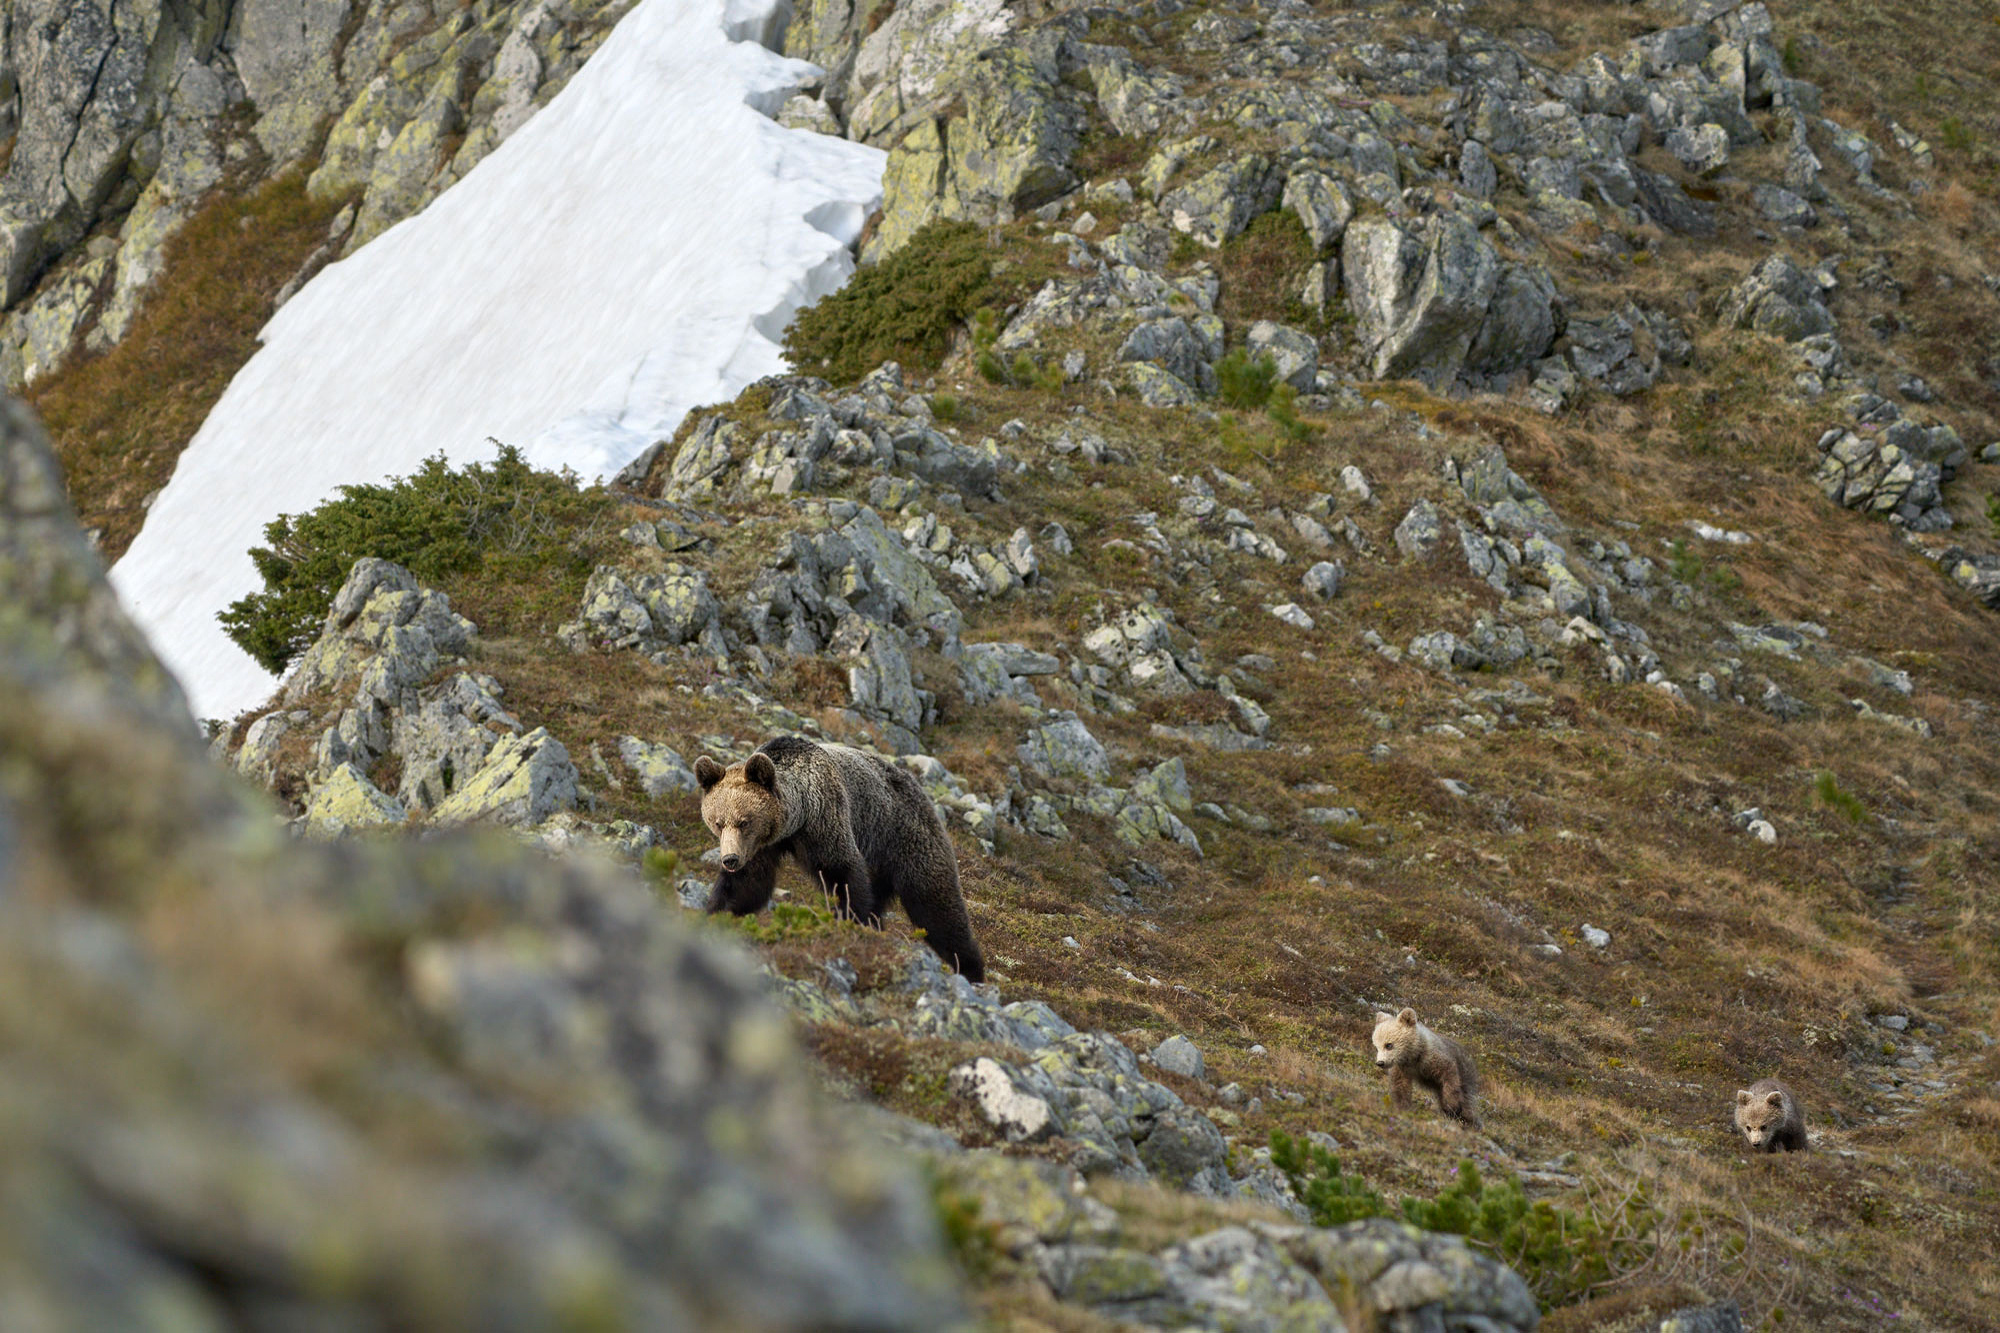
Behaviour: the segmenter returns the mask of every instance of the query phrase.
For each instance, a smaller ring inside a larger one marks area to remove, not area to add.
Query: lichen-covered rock
[[[1020,763],[1044,777],[1061,778],[1102,779],[1109,774],[1109,759],[1104,747],[1073,712],[1059,712],[1030,730],[1018,750]]]
[[[332,603],[320,638],[298,658],[286,680],[283,698],[293,705],[322,692],[341,692],[354,683],[358,695],[387,704],[398,704],[406,691],[428,677],[440,665],[465,652],[477,628],[451,610],[448,596],[419,586],[407,569],[369,556],[358,561]]]
[[[677,751],[667,746],[648,742],[634,736],[624,736],[619,743],[620,757],[639,783],[641,789],[649,799],[658,799],[677,794],[693,794],[699,787],[692,769]]]
[[[1435,551],[1443,536],[1442,522],[1435,505],[1429,499],[1419,499],[1410,508],[1394,530],[1394,542],[1407,558],[1426,561]]]
[[[1502,266],[1493,246],[1463,216],[1435,215],[1411,230],[1388,218],[1367,218],[1348,225],[1343,240],[1343,271],[1349,306],[1357,318],[1377,378],[1415,377],[1434,388],[1450,383],[1463,364],[1490,306]]]
[[[1174,228],[1213,248],[1244,231],[1251,222],[1277,205],[1283,182],[1268,159],[1255,153],[1225,160],[1186,185],[1165,193],[1158,202],[1162,214]]]
[[[659,573],[635,573],[599,566],[586,585],[577,620],[558,629],[558,638],[577,652],[590,649],[651,651],[714,637],[719,605],[707,586],[706,572],[669,562]]]
[[[177,690],[122,613],[62,499],[53,459],[23,410],[9,403],[0,417],[0,804],[0,968],[33,1003],[0,996],[10,1037],[0,1225],[0,1307],[61,1327],[147,1330],[228,1328],[254,1316],[310,1326],[566,1329],[579,1327],[934,1330],[965,1318],[929,1191],[910,1165],[867,1142],[849,1114],[829,1107],[745,957],[677,925],[637,880],[586,859],[552,863],[503,838],[298,842],[281,831],[267,798],[207,758]],[[359,1098],[328,1087],[328,1069],[388,1071]],[[102,818],[96,836],[72,836],[80,809]]]
[[[1724,322],[1732,327],[1750,329],[1790,341],[1835,331],[1835,321],[1825,306],[1820,285],[1796,265],[1788,255],[1773,254],[1731,291],[1724,307]]]
[[[1253,359],[1269,357],[1276,368],[1278,381],[1301,393],[1312,392],[1319,364],[1318,343],[1308,333],[1271,321],[1258,321],[1252,324],[1246,335],[1246,348]]]
[[[314,789],[306,804],[304,827],[308,833],[322,837],[336,837],[373,828],[393,827],[404,823],[406,812],[401,803],[384,793],[353,765],[342,763]]]
[[[1296,214],[1316,252],[1327,253],[1338,243],[1354,213],[1354,204],[1346,187],[1341,181],[1318,172],[1309,170],[1291,173],[1286,179],[1281,200],[1282,206]]]
[[[520,733],[522,724],[499,703],[497,680],[460,672],[440,687],[425,692],[418,703],[397,712],[391,725],[389,747],[401,760],[399,799],[412,810],[429,811],[444,801],[480,769],[501,735]]]
[[[504,737],[494,744],[484,763],[431,811],[431,821],[440,827],[477,821],[520,826],[536,825],[557,811],[571,809],[576,805],[578,775],[565,747],[542,727],[521,735]]]
[[[1208,358],[1205,344],[1192,330],[1187,320],[1176,315],[1142,322],[1133,327],[1118,350],[1117,360],[1122,363],[1143,362],[1155,364],[1181,384],[1205,394],[1213,394],[1217,378]],[[1148,406],[1169,406],[1174,404],[1147,400]]]
[[[987,46],[978,30],[950,11],[956,7],[940,7],[965,37],[955,46],[948,98],[958,114],[941,123],[929,111],[889,114],[880,89],[857,105],[850,117],[851,136],[890,144],[884,179],[883,218],[863,252],[871,263],[895,251],[926,223],[942,217],[1005,222],[1062,194],[1077,182],[1069,163],[1081,134],[1078,112],[1061,93],[1053,53],[1031,41],[1018,46]],[[865,46],[857,63],[857,75],[869,59]]]
[[[1533,1330],[1540,1321],[1540,1309],[1525,1282],[1511,1269],[1474,1251],[1461,1238],[1428,1233],[1404,1223],[1379,1218],[1328,1228],[1257,1226],[1257,1230],[1277,1243],[1328,1290],[1353,1290],[1388,1327],[1451,1327]]]

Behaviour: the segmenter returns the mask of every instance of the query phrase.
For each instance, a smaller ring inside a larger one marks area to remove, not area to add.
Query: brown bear
[[[1472,1059],[1461,1046],[1418,1023],[1414,1009],[1404,1008],[1395,1016],[1378,1011],[1372,1037],[1377,1067],[1389,1070],[1391,1096],[1397,1109],[1407,1109],[1413,1081],[1433,1094],[1442,1112],[1475,1129],[1481,1126],[1476,1107],[1479,1085],[1478,1071]]]
[[[839,913],[880,927],[883,911],[898,901],[937,955],[974,983],[984,980],[983,955],[973,935],[960,887],[954,847],[929,797],[911,773],[846,745],[815,743],[796,736],[781,736],[764,743],[746,762],[726,768],[705,754],[694,769],[702,790],[701,817],[719,838],[722,870],[715,883],[707,911],[748,915],[763,909],[772,898],[780,860],[788,856],[829,893]]]
[[[1735,1125],[1742,1133],[1753,1151],[1775,1154],[1781,1147],[1788,1152],[1809,1150],[1802,1109],[1788,1088],[1776,1079],[1765,1078],[1757,1081],[1747,1090],[1739,1089],[1736,1095]]]

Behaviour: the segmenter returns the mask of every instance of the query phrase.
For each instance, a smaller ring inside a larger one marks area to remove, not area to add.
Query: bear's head
[[[1422,1048],[1417,1017],[1413,1008],[1405,1008],[1395,1015],[1377,1011],[1377,1023],[1372,1034],[1376,1065],[1381,1068],[1388,1068],[1401,1063],[1412,1062],[1421,1056]]]
[[[1776,1089],[1761,1096],[1740,1088],[1737,1093],[1736,1119],[1738,1126],[1752,1147],[1763,1147],[1784,1116],[1784,1094]]]
[[[784,822],[784,812],[777,792],[775,767],[767,755],[758,751],[745,762],[725,769],[719,762],[705,754],[698,759],[694,770],[702,791],[701,813],[704,822],[718,838],[722,868],[727,872],[739,871],[777,839]]]

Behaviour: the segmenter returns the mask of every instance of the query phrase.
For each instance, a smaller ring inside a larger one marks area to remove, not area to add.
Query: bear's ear
[[[1783,1101],[1783,1094],[1777,1091],[1773,1091],[1767,1095],[1766,1099],[1769,1105],[1774,1106],[1781,1106]]]
[[[704,754],[697,759],[694,770],[698,782],[702,791],[706,792],[710,790],[722,780],[726,772],[723,766],[710,756]]]
[[[1750,1092],[1747,1090],[1738,1089],[1736,1096],[1738,1106],[1747,1106],[1752,1100]]]
[[[758,751],[752,755],[745,767],[745,776],[750,782],[774,791],[776,778],[774,765],[768,755]]]
[[[1377,1011],[1375,1016],[1377,1024],[1390,1023],[1395,1021],[1394,1015],[1381,1011]]]
[[[1417,1015],[1413,1008],[1405,1007],[1397,1016],[1397,1021],[1404,1025],[1413,1026],[1417,1024]]]

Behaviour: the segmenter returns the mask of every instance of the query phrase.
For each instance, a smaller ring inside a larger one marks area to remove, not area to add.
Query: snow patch
[[[308,510],[346,485],[406,474],[440,451],[456,465],[492,454],[491,439],[519,445],[534,464],[608,477],[655,441],[669,437],[690,407],[730,399],[751,381],[786,368],[777,338],[796,310],[837,288],[853,270],[849,248],[880,199],[884,153],[840,139],[781,127],[767,117],[820,70],[772,52],[790,13],[789,0],[642,0],[561,93],[430,206],[314,278],[266,324],[259,351],[237,375],[180,460],[112,581],[203,717],[229,717],[269,696],[276,682],[222,633],[216,614],[260,584],[247,552],[274,516]]]

